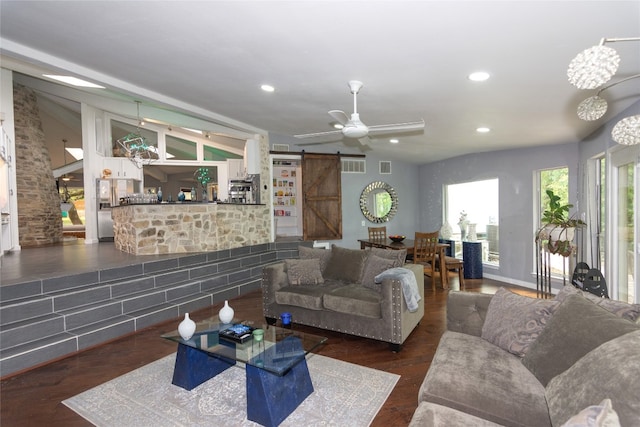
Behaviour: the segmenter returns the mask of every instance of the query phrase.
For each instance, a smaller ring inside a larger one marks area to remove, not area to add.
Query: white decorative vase
[[[185,313],[185,317],[178,326],[178,331],[181,337],[186,341],[190,339],[193,335],[196,329],[196,325],[194,321],[189,318],[189,313]]]
[[[445,221],[440,230],[440,237],[445,240],[449,240],[453,234],[453,231],[451,225],[447,222]]]
[[[229,323],[233,320],[234,312],[233,308],[230,307],[227,300],[225,300],[225,303],[223,307],[219,312],[219,318],[221,322],[226,324]]]
[[[468,233],[467,240],[471,242],[473,242],[477,241],[477,235],[476,228],[477,224],[473,223],[472,223],[468,225]]]

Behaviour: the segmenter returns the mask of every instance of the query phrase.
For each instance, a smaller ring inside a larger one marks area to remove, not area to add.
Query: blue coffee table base
[[[314,390],[309,373],[306,358],[297,363],[285,376],[279,376],[250,365],[246,366],[247,419],[268,427],[276,427],[300,405]]]
[[[235,364],[235,360],[213,357],[202,351],[183,344],[179,342],[176,358],[172,383],[173,384],[187,390],[191,390],[201,384],[212,378]]]

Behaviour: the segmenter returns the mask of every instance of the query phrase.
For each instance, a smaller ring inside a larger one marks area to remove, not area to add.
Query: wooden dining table
[[[400,242],[396,242],[388,238],[384,239],[358,239],[361,249],[365,249],[368,247],[375,247],[385,249],[401,250],[406,249],[407,251],[407,255],[413,255],[414,251],[415,241],[410,239],[405,239]],[[436,247],[438,251],[440,266],[443,270],[443,272],[447,272],[445,261],[446,250],[451,246],[447,243],[437,243]],[[448,274],[444,274],[441,276],[444,280],[443,287],[447,288],[448,280]]]

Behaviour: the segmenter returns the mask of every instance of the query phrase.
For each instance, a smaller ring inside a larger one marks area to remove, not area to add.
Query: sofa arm
[[[262,279],[261,284],[264,304],[270,304],[275,303],[275,296],[277,291],[281,288],[288,285],[288,277],[286,271],[284,262],[280,262],[263,267]]]
[[[486,316],[488,307],[493,295],[473,292],[450,291],[447,300],[447,329],[451,331],[469,334],[470,335],[481,336],[483,326]]]

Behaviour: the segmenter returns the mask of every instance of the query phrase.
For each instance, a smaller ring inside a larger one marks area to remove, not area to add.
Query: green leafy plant
[[[196,179],[200,184],[203,189],[206,189],[207,185],[212,179],[209,174],[209,170],[208,168],[200,167],[194,172],[194,176]]]
[[[569,212],[573,205],[568,203],[563,205],[561,202],[561,197],[556,195],[551,189],[547,189],[546,193],[549,198],[548,208],[543,211],[542,220],[543,225],[536,233],[536,242],[543,241],[550,252],[554,254],[559,254],[565,257],[570,255],[574,249],[573,238],[573,229],[587,225],[581,220],[569,215]]]
[[[543,211],[542,220],[543,224],[557,225],[563,227],[576,227],[583,226],[586,224],[579,219],[574,218],[569,216],[569,212],[573,205],[571,204],[564,204],[560,203],[561,197],[554,194],[553,190],[547,188],[546,193],[549,198],[548,208]]]

